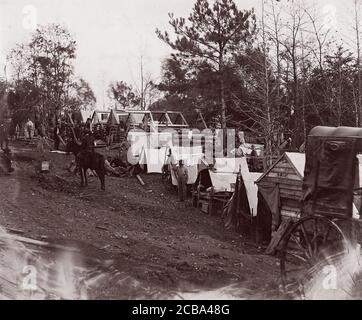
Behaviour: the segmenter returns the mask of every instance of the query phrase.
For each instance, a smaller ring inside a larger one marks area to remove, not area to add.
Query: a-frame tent
[[[147,131],[148,131],[149,128],[153,121],[152,115],[150,111],[140,110],[127,110],[128,115],[126,123],[127,127],[131,129],[141,129]]]
[[[127,111],[117,110],[112,109],[108,118],[107,122],[107,126],[117,126],[121,124],[122,124],[124,127],[126,123],[129,116],[129,114]]]
[[[110,111],[105,111],[95,110],[92,117],[92,125],[93,127],[99,124],[103,126],[107,125],[108,120],[110,113]]]

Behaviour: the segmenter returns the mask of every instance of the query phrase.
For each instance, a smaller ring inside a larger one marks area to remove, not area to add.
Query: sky
[[[140,56],[143,56],[145,72],[150,74],[157,80],[160,76],[161,61],[171,53],[170,48],[158,39],[155,33],[156,28],[163,30],[170,30],[168,13],[172,12],[176,16],[188,17],[195,0],[47,0],[0,0],[0,75],[3,75],[6,54],[18,43],[27,41],[37,24],[60,23],[66,26],[77,42],[77,57],[75,63],[75,73],[89,82],[97,98],[97,108],[101,109],[109,103],[106,92],[108,86],[110,82],[122,80],[135,86],[139,85]],[[326,8],[334,8],[338,23],[346,23],[346,8],[353,9],[353,0],[322,0],[317,2],[322,10]],[[262,0],[234,0],[240,9],[248,9],[255,7],[257,14],[260,10]],[[304,0],[308,3],[313,0]]]

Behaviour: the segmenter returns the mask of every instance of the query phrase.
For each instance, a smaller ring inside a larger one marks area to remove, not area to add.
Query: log
[[[105,227],[97,225],[95,228],[102,230],[108,231],[109,230]]]
[[[145,183],[139,175],[137,173],[136,177],[142,186],[145,186]]]
[[[76,252],[80,252],[80,250],[75,248],[67,247],[60,245],[54,244],[47,242],[32,239],[12,234],[2,234],[1,236],[0,234],[0,239],[7,239],[21,242],[26,243],[32,245],[44,247],[59,249],[66,251]]]
[[[5,228],[7,232],[19,234],[24,234],[25,232],[21,230],[12,228]]]

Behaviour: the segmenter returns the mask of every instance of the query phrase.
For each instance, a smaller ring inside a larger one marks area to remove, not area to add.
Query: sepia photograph
[[[106,300],[128,301],[123,315],[147,319],[187,316],[234,317],[241,300],[358,300],[362,299],[362,144],[362,0],[12,0],[0,0],[0,300]]]

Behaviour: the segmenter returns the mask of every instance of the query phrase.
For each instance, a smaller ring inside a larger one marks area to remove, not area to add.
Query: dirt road
[[[50,153],[40,154],[25,144],[14,145],[16,166],[15,172],[8,176],[0,176],[0,226],[23,231],[23,236],[69,245],[80,249],[83,257],[92,257],[112,268],[113,278],[104,279],[89,289],[88,297],[98,299],[121,298],[143,298],[172,297],[183,293],[189,298],[198,293],[197,298],[209,297],[205,291],[214,290],[214,299],[222,294],[219,289],[229,286],[230,295],[236,298],[278,298],[278,267],[276,258],[263,255],[261,251],[236,232],[225,230],[220,216],[208,216],[192,207],[190,203],[178,203],[176,194],[162,186],[160,175],[141,175],[147,186],[141,186],[137,180],[131,177],[121,178],[106,177],[106,192],[100,191],[100,184],[97,178],[91,177],[87,188],[83,189],[79,188],[79,178],[68,172],[66,168],[73,156]],[[36,169],[42,159],[51,161],[51,173],[39,174]]]

